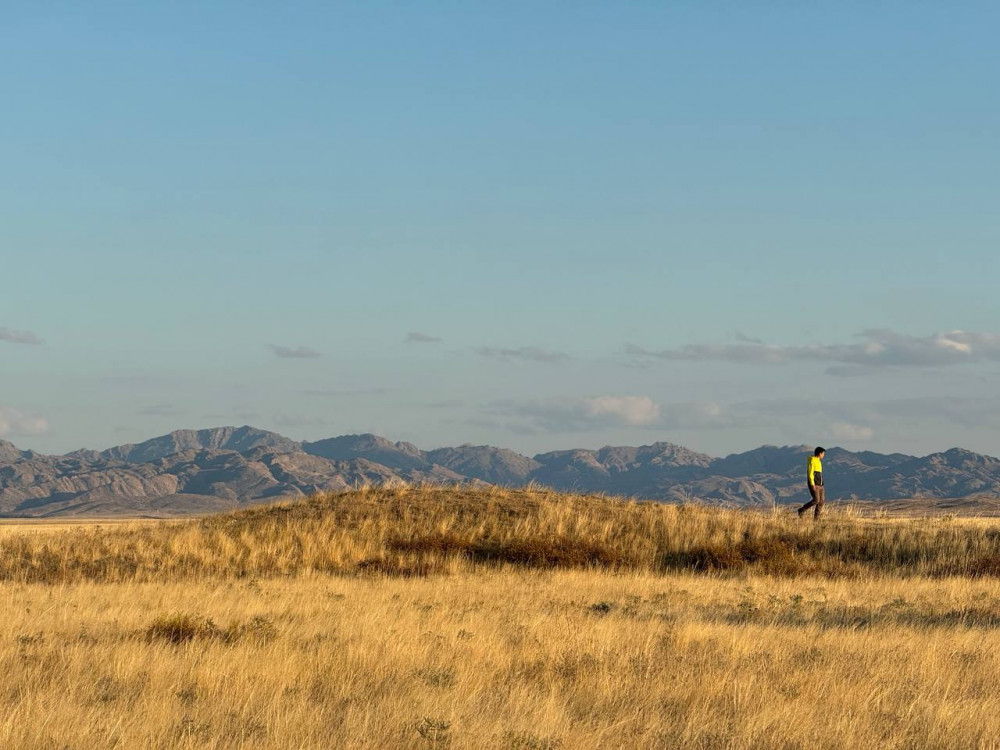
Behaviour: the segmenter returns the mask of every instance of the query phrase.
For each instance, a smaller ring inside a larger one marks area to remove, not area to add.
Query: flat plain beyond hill
[[[0,746],[23,748],[741,748],[992,748],[1000,731],[1000,524],[990,519],[865,518],[833,513],[819,525],[784,514],[627,502],[538,491],[377,488],[183,521],[45,526],[5,526],[0,537],[0,660],[7,676],[0,694]]]

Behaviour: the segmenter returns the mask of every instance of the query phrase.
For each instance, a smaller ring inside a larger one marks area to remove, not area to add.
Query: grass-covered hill
[[[34,582],[187,580],[192,579],[250,579],[320,573],[348,576],[421,576],[503,568],[532,569],[590,569],[660,573],[682,571],[724,575],[739,572],[792,576],[815,574],[830,576],[1000,576],[1000,526],[990,522],[946,517],[898,519],[864,518],[850,512],[829,512],[819,524],[786,510],[760,511],[629,501],[608,497],[565,494],[542,489],[465,488],[427,485],[367,488],[194,519],[77,528],[48,534],[10,534],[0,538],[0,580]]]

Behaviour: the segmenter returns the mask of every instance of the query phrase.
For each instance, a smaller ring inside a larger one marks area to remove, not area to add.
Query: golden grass
[[[829,519],[821,524],[768,514],[636,504],[546,493],[395,488],[362,492],[202,519],[0,536],[0,669],[0,748],[427,748],[529,750],[609,748],[900,748],[1000,748],[1000,579],[984,561],[996,556],[1000,526],[990,521]]]
[[[97,519],[91,518],[59,518],[55,519],[11,518],[0,519],[0,537],[12,534],[22,535],[26,533],[51,534],[55,532],[76,531],[85,529],[95,530],[140,524],[156,524],[159,520],[149,519],[139,519],[114,517]]]
[[[971,582],[963,579],[858,581],[753,577],[723,580],[695,575],[615,575],[585,571],[507,572],[402,579],[307,577],[257,582],[1,585],[0,661],[5,673],[0,695],[0,746],[14,748],[646,748],[994,748],[1000,725],[1000,586],[992,579]]]
[[[944,518],[907,519],[868,519],[830,512],[818,525],[786,509],[773,513],[724,510],[559,494],[542,490],[475,490],[434,487],[395,487],[316,497],[309,500],[184,521],[140,522],[115,526],[82,526],[59,534],[0,534],[0,580],[54,583],[89,581],[115,582],[213,578],[256,578],[309,573],[395,575],[455,574],[488,568],[582,568],[659,573],[678,571],[843,576],[990,576],[1000,574],[1000,521]]]

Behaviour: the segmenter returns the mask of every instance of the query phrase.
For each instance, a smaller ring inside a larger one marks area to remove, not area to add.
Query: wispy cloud
[[[753,344],[764,344],[764,341],[758,338],[751,337],[737,330],[734,335],[735,340],[742,343]]]
[[[602,395],[593,397],[571,398],[559,398],[523,401],[505,400],[492,402],[483,411],[488,418],[512,418],[523,427],[552,432],[574,432],[597,428],[626,427],[645,427],[662,423],[663,416],[661,406],[647,396],[632,396]]]
[[[357,397],[385,395],[391,392],[388,388],[371,388],[369,389],[310,389],[302,391],[303,395],[319,397],[339,398],[342,397]]]
[[[280,358],[295,359],[304,359],[317,358],[323,356],[320,352],[304,346],[295,347],[291,347],[280,345],[270,344],[269,347],[276,356]]]
[[[429,335],[421,332],[411,331],[406,336],[404,339],[404,343],[437,343],[443,340],[439,337]]]
[[[29,331],[20,331],[4,327],[0,327],[0,341],[17,344],[38,345],[43,343],[35,334]]]
[[[692,344],[673,349],[649,350],[634,344],[627,344],[624,350],[633,360],[642,361],[657,359],[671,361],[721,361],[739,364],[780,364],[792,362],[815,362],[832,364],[827,373],[834,375],[857,375],[871,368],[957,365],[971,362],[1000,361],[1000,333],[965,332],[959,330],[920,337],[901,334],[883,329],[873,329],[857,334],[858,342],[846,344],[790,346],[769,344],[741,337],[736,344]]]
[[[516,348],[479,347],[474,350],[479,356],[502,359],[547,363],[555,363],[573,359],[568,355],[564,353],[531,346]]]
[[[47,434],[49,430],[49,421],[44,417],[35,413],[18,409],[0,407],[0,437],[20,435],[27,436],[37,436]]]
[[[176,416],[185,413],[180,408],[173,404],[155,404],[143,408],[136,412],[140,415],[153,416]]]

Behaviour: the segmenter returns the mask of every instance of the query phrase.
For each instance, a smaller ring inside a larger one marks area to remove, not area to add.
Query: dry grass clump
[[[245,640],[251,640],[263,643],[273,640],[277,635],[277,631],[273,623],[266,617],[256,615],[245,621],[235,621],[225,628],[219,628],[211,618],[189,613],[173,613],[156,617],[144,632],[148,640],[162,640],[176,644],[180,644],[197,639],[208,640],[217,640],[224,643],[232,644]]]
[[[484,568],[572,569],[579,568],[644,572],[694,571],[723,574],[814,575],[858,577],[872,575],[993,577],[1000,574],[1000,522],[944,517],[904,520],[858,518],[832,512],[818,524],[791,513],[726,510],[694,505],[672,505],[557,493],[544,490],[473,489],[426,486],[371,488],[198,519],[106,528],[80,528],[52,534],[8,534],[0,538],[0,580],[55,583],[82,581],[122,582],[185,579],[255,579],[308,574],[419,576],[467,572]]]

